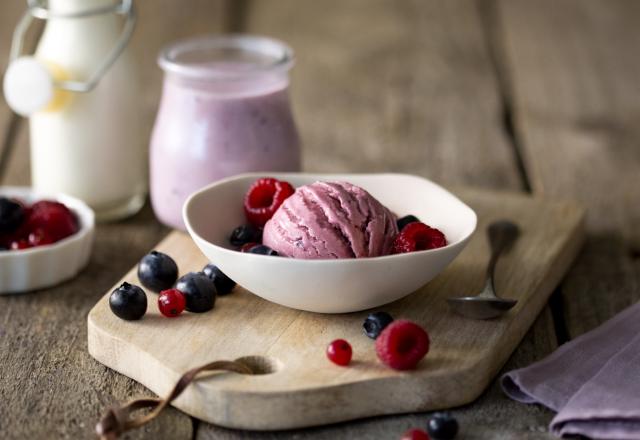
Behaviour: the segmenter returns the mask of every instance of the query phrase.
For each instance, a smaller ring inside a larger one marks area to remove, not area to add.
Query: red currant
[[[177,289],[169,289],[160,292],[158,299],[158,306],[160,311],[164,316],[169,318],[176,317],[184,311],[186,304],[185,298],[182,292]]]
[[[416,428],[408,430],[404,433],[401,439],[402,440],[430,440],[428,433],[420,429],[414,429]]]
[[[352,358],[352,349],[350,345],[346,340],[342,339],[338,339],[331,342],[327,347],[326,354],[329,360],[336,364],[341,366],[345,366],[349,364]]]

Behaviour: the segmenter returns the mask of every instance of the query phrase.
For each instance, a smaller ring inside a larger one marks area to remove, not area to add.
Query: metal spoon
[[[489,319],[499,317],[517,304],[517,300],[502,299],[495,294],[494,277],[495,267],[499,257],[503,251],[508,249],[515,241],[519,234],[519,227],[514,223],[507,220],[502,220],[491,223],[487,229],[488,237],[491,249],[491,255],[487,270],[487,277],[485,282],[485,286],[482,292],[476,296],[469,296],[449,298],[447,300],[451,308],[456,312],[464,316],[475,319]]]

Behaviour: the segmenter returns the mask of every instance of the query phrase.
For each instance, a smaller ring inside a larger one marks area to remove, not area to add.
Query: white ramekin
[[[31,203],[44,199],[59,201],[71,209],[76,214],[81,228],[77,233],[54,244],[15,251],[0,251],[0,294],[16,294],[52,286],[72,278],[78,274],[88,263],[92,249],[95,226],[94,211],[83,202],[71,196],[60,194],[49,194],[41,192],[35,192],[32,188],[24,187],[0,187],[0,196],[13,197]]]

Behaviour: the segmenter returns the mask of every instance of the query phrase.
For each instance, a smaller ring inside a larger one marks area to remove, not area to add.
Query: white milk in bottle
[[[100,79],[96,87],[85,93],[63,91],[46,109],[30,114],[32,183],[36,189],[70,194],[87,202],[96,212],[98,219],[107,220],[125,217],[138,211],[144,203],[147,183],[146,150],[139,123],[140,101],[136,72],[126,47]],[[107,9],[115,4],[113,0],[49,0],[48,8],[51,13],[34,55],[35,59],[47,66],[56,80],[82,80],[91,76],[96,69],[113,50],[123,30],[123,18]],[[86,16],[67,16],[85,11],[99,11],[102,7],[107,11]]]

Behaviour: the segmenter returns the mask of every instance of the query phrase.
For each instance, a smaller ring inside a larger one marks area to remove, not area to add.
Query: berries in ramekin
[[[25,215],[24,210],[22,205],[16,201],[5,197],[0,197],[0,235],[13,233],[22,223],[24,221]]]
[[[179,315],[184,311],[186,304],[185,298],[182,292],[177,289],[168,289],[160,292],[158,299],[158,308],[162,315],[169,318],[177,317]]]
[[[352,357],[352,349],[350,344],[346,340],[342,339],[338,339],[333,341],[328,345],[326,350],[326,354],[329,360],[337,365],[342,366],[348,365],[351,361]]]
[[[406,225],[397,235],[394,241],[393,247],[394,253],[404,253],[439,248],[447,245],[446,238],[442,232],[423,223],[418,222],[414,222]]]
[[[158,292],[171,288],[178,278],[178,267],[174,260],[166,254],[154,250],[141,259],[138,266],[138,277],[140,281],[144,286],[153,291]]]
[[[414,369],[420,360],[428,353],[430,343],[428,334],[422,327],[415,323],[408,320],[395,320],[382,331],[376,340],[375,345],[377,356],[383,363],[392,368],[398,370],[405,370]]]
[[[269,220],[284,201],[295,192],[293,186],[287,182],[278,180],[274,178],[261,178],[254,182],[246,193],[244,200],[244,209],[247,220],[253,225],[257,227],[262,227]]]
[[[130,283],[124,282],[121,286],[114,290],[109,297],[109,304],[110,308],[115,315],[124,320],[138,320],[142,318],[146,312],[147,306],[147,300],[145,292],[139,287]]]

